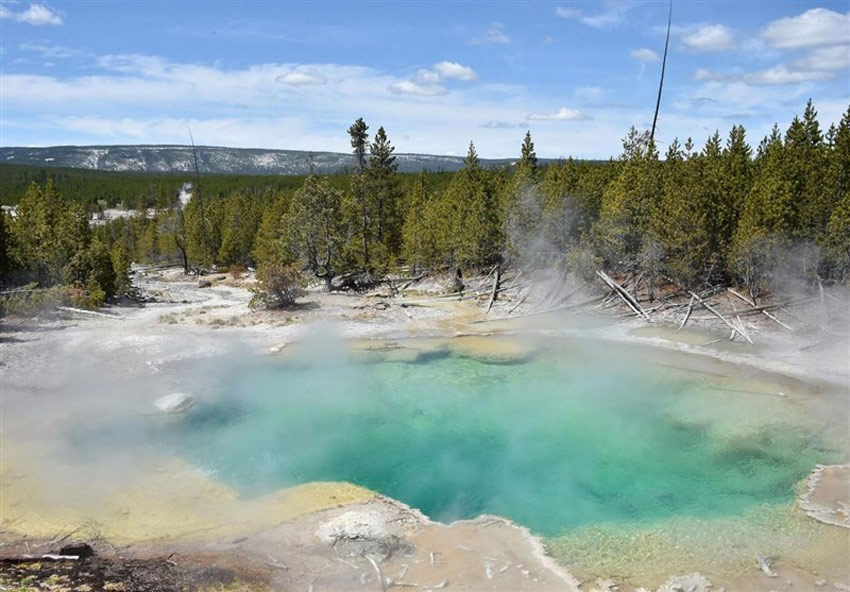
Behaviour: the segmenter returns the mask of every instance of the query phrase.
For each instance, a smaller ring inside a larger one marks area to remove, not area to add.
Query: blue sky
[[[107,2],[0,2],[0,145],[187,143],[189,125],[198,144],[291,149],[349,151],[346,128],[359,116],[374,130],[382,124],[399,152],[464,154],[471,139],[483,157],[515,157],[526,129],[530,130],[540,156],[608,157],[619,153],[622,138],[631,125],[648,129],[654,108],[667,13],[667,2]],[[754,146],[776,121],[784,128],[812,97],[824,126],[839,119],[850,103],[850,2],[674,1],[672,37],[657,137],[662,148],[675,136],[692,136],[699,146],[715,129],[725,135],[732,124],[743,123]]]

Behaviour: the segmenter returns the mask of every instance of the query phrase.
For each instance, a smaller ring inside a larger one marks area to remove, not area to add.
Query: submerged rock
[[[376,510],[367,509],[348,511],[318,526],[316,533],[317,537],[324,542],[330,544],[339,555],[346,557],[353,557],[367,555],[376,555],[382,559],[387,558],[398,552],[409,552],[412,547],[405,539],[401,530],[395,525],[391,523],[385,514]]]
[[[667,580],[658,590],[658,592],[708,592],[712,589],[712,584],[706,577],[699,573],[695,573],[686,575],[675,576]]]
[[[821,522],[846,528],[850,528],[850,464],[844,465],[817,466],[806,481],[807,489],[800,497],[798,501],[800,507],[811,517]]]
[[[509,338],[498,338],[487,336],[465,336],[452,339],[448,343],[452,350],[458,355],[474,359],[480,362],[492,364],[518,364],[526,362],[534,356],[537,350],[533,345],[527,342]]]
[[[195,404],[196,400],[192,395],[177,392],[166,395],[159,398],[155,401],[155,405],[160,412],[167,413],[179,413],[187,410]]]
[[[77,543],[72,543],[62,547],[59,552],[59,555],[76,557],[83,559],[94,556],[95,553],[92,547],[86,543],[79,542]]]

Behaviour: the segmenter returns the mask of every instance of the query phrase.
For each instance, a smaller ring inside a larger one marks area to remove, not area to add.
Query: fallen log
[[[495,268],[495,276],[492,290],[485,314],[488,314],[492,307],[498,295],[498,292],[501,279],[501,266],[497,265]]]
[[[411,285],[416,283],[430,274],[429,270],[421,273],[417,276],[411,279],[399,288],[399,291],[407,289]]]
[[[769,305],[765,305],[743,310],[736,313],[741,316],[748,316],[760,313],[765,310],[770,311],[782,309],[793,306],[797,306],[810,303],[819,299],[815,297],[803,298],[805,299],[793,300]]]
[[[723,321],[733,332],[731,340],[736,332],[743,338],[751,344],[753,344],[753,342],[747,334],[733,324],[721,314],[713,307],[691,290],[690,293],[702,306],[716,317]]]
[[[794,332],[794,329],[781,321],[776,317],[766,310],[760,311],[768,318],[772,320],[790,332]],[[752,307],[756,306],[755,302],[750,301],[749,299],[732,289],[728,287],[727,291]]]
[[[560,291],[563,285],[567,281],[568,273],[566,270],[559,273],[558,277],[552,289],[548,291],[544,297],[540,302],[540,305],[545,308],[551,308],[557,295]]]
[[[509,315],[519,306],[525,301],[530,294],[532,289],[530,285],[519,297],[517,301],[509,310],[507,314]]]
[[[599,270],[595,273],[612,289],[615,290],[620,297],[637,315],[642,317],[649,322],[652,322],[649,316],[639,303],[633,299],[629,293],[621,286],[612,280],[605,272]]]
[[[76,561],[80,559],[80,557],[76,555],[43,554],[41,555],[18,555],[14,556],[0,557],[0,564],[8,564],[15,565],[19,564],[46,561]]]
[[[57,306],[56,309],[61,311],[73,313],[90,315],[108,318],[115,320],[123,320],[122,317],[114,315],[101,312],[82,309],[70,307],[62,306]]]
[[[682,321],[677,330],[676,333],[680,332],[684,327],[690,317],[693,310],[693,304],[696,299],[692,296],[685,316]]]

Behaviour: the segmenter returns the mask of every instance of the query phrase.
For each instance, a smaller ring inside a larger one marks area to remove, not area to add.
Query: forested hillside
[[[95,304],[126,290],[128,262],[181,264],[185,270],[253,266],[266,286],[283,276],[296,283],[301,277],[322,279],[328,289],[355,288],[398,268],[471,270],[499,263],[559,267],[590,276],[598,269],[643,274],[650,282],[667,278],[694,289],[720,282],[744,284],[755,298],[780,278],[816,285],[820,282],[847,282],[850,262],[850,108],[837,126],[823,130],[811,100],[785,131],[776,127],[753,148],[742,126],[733,126],[724,137],[715,132],[704,146],[695,146],[690,138],[672,141],[662,159],[648,134],[631,129],[624,139],[622,155],[606,164],[566,161],[540,168],[530,135],[519,145],[517,166],[493,170],[482,167],[472,143],[462,169],[451,175],[399,175],[393,146],[382,127],[373,134],[361,119],[349,128],[353,155],[351,175],[295,177],[203,177],[191,200],[183,208],[176,192],[184,177],[120,177],[127,187],[114,195],[102,192],[113,181],[103,173],[90,177],[67,170],[47,178],[33,177],[35,169],[3,169],[4,180],[16,175],[19,197],[16,217],[3,217],[0,233],[3,284],[8,285],[69,286],[79,300]],[[87,219],[99,200],[112,206],[118,200],[139,209],[139,215],[91,228]],[[146,207],[155,207],[155,216],[146,216]]]

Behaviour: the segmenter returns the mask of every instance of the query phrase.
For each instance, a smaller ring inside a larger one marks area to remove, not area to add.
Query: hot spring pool
[[[795,486],[816,464],[843,461],[840,445],[810,413],[811,397],[782,393],[786,386],[755,379],[683,372],[655,364],[652,354],[609,356],[604,346],[594,351],[576,347],[550,348],[515,363],[494,363],[471,356],[436,352],[403,356],[374,355],[354,362],[344,351],[313,349],[284,359],[264,358],[206,365],[199,380],[209,388],[199,404],[187,413],[148,427],[158,448],[181,457],[235,488],[244,497],[258,496],[276,489],[313,481],[347,481],[395,498],[442,522],[488,514],[503,515],[549,538],[595,523],[647,524],[672,517],[714,518],[741,515],[757,505],[792,502]]]

